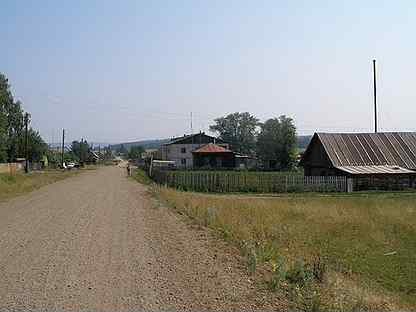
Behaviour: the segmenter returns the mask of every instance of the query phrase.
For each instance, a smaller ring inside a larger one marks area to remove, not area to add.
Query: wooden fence
[[[0,173],[5,173],[13,175],[17,172],[15,171],[23,170],[24,168],[22,164],[20,163],[0,163]]]
[[[206,192],[242,192],[265,193],[315,192],[346,192],[350,190],[348,178],[344,177],[319,177],[321,176],[305,177],[302,175],[283,175],[279,173],[248,172],[213,172],[173,171],[155,170],[152,175],[153,180],[157,183],[185,190],[190,190]]]

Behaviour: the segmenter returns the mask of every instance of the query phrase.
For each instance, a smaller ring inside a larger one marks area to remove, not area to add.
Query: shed
[[[235,153],[228,149],[222,146],[216,145],[218,144],[209,143],[197,149],[192,152],[193,158],[194,168],[208,167],[215,168],[231,168],[235,167]]]
[[[305,176],[394,176],[398,175],[405,176],[414,176],[416,173],[416,133],[410,132],[387,132],[383,133],[315,133],[299,164],[304,167]]]

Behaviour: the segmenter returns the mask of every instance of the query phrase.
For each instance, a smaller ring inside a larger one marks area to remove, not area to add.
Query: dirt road
[[[58,182],[21,197],[0,204],[0,310],[17,310],[30,309],[104,311],[149,310],[247,310],[276,308],[275,304],[258,292],[255,286],[236,259],[224,246],[212,239],[206,231],[195,229],[185,222],[185,218],[167,208],[155,203],[146,192],[145,187],[125,177],[125,171],[117,167],[107,167]]]

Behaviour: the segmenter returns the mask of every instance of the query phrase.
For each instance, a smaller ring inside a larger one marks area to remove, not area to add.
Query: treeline
[[[284,115],[261,122],[258,118],[247,112],[236,112],[214,120],[214,124],[209,127],[211,131],[217,133],[219,138],[230,144],[230,148],[234,151],[246,155],[252,155],[257,157],[273,169],[286,170],[290,170],[295,166],[297,153],[297,143],[296,128],[293,119]]]
[[[117,152],[122,148],[123,150],[127,150],[128,151],[133,147],[140,146],[144,149],[158,149],[162,145],[169,142],[171,140],[169,139],[156,139],[152,140],[144,140],[133,142],[129,142],[111,145],[110,144],[111,149]]]
[[[71,145],[68,151],[65,152],[64,157],[65,162],[69,161],[73,161],[77,162],[81,164],[94,162],[98,159],[94,159],[93,152],[94,151],[93,146],[89,144],[87,140],[82,139],[79,141],[72,141]],[[102,160],[111,160],[114,158],[113,153],[109,145],[101,149],[99,154],[95,154]]]
[[[144,147],[139,145],[137,146],[131,146],[128,148],[126,148],[124,144],[119,144],[117,148],[116,147],[115,152],[118,156],[122,156],[128,159],[139,159],[144,152],[145,152],[145,148]]]
[[[16,101],[13,97],[8,81],[5,75],[0,72],[0,162],[12,162],[16,160],[16,158],[25,158],[25,123],[24,119],[26,115],[30,124],[30,115],[23,110],[21,101]],[[43,140],[37,131],[29,127],[28,132],[28,159],[31,161],[36,162],[41,160],[43,155],[47,152],[47,145]]]

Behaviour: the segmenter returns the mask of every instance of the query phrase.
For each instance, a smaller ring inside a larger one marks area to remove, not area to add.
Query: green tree
[[[116,150],[116,153],[119,155],[126,155],[128,152],[124,145],[125,144],[121,144]]]
[[[141,158],[142,153],[146,152],[142,146],[134,146],[132,147],[131,147],[127,154],[127,157],[130,159],[137,159]]]
[[[34,162],[39,162],[42,158],[43,156],[47,154],[48,148],[48,146],[41,137],[39,133],[31,128],[30,128],[28,132],[28,157],[29,161]]]
[[[12,162],[12,161],[18,157],[24,157],[25,153],[24,143],[25,145],[24,136],[25,136],[24,129],[24,113],[21,106],[21,101],[13,102],[7,107],[7,149],[8,161]]]
[[[10,86],[6,77],[4,74],[0,73],[0,162],[6,162],[8,159],[7,148],[8,150],[8,114],[10,107],[13,103],[13,98],[12,94],[10,90]]]
[[[86,162],[89,158],[91,150],[90,146],[86,140],[81,139],[81,141],[73,141],[71,145],[71,150],[73,154],[76,159],[77,160],[82,163]]]
[[[283,115],[279,117],[267,120],[265,123],[261,124],[261,130],[257,139],[257,156],[264,161],[275,161],[276,165],[276,169],[284,170],[288,170],[293,168],[295,162],[296,150],[296,128],[292,119]]]
[[[218,118],[214,120],[215,124],[210,126],[210,130],[217,133],[221,139],[230,144],[231,150],[244,154],[251,154],[254,152],[256,145],[256,136],[259,120],[247,112],[242,113],[238,112],[222,117]]]
[[[108,146],[104,148],[104,160],[110,160],[114,159],[113,151],[112,151],[110,146]]]
[[[0,73],[0,162],[12,162],[19,157],[25,157],[25,135],[24,114],[25,114],[20,101],[14,101],[7,78],[4,74]],[[28,132],[28,159],[31,161],[39,161],[47,150],[47,146],[40,136],[38,132],[30,128]]]

